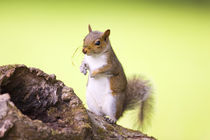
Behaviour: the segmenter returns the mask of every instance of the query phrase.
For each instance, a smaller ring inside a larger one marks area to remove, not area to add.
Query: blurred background
[[[81,50],[83,39],[88,32],[88,24],[91,24],[93,30],[105,31],[107,29],[111,29],[110,39],[113,47],[118,57],[123,65],[127,76],[134,74],[141,74],[151,81],[154,87],[156,101],[152,124],[145,132],[161,140],[210,140],[210,123],[209,119],[210,115],[210,23],[210,7],[208,1],[190,0],[177,1],[173,0],[157,1],[110,1],[90,1],[40,0],[19,1],[1,0],[0,3],[0,65],[13,64],[24,64],[31,67],[37,67],[49,74],[55,73],[58,79],[62,80],[66,85],[74,88],[75,92],[81,99],[86,107],[85,92],[87,77],[80,73],[79,68],[83,56]],[[117,123],[128,128],[132,128],[132,112],[129,112]]]

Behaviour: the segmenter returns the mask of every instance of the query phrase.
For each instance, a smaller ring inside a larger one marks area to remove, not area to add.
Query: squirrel
[[[104,116],[107,122],[114,124],[123,114],[127,110],[133,109],[137,107],[139,108],[138,121],[139,127],[142,129],[145,123],[145,119],[149,118],[153,108],[152,101],[153,103],[153,96],[150,84],[145,80],[144,80],[139,77],[135,76],[132,78],[127,80],[127,79],[122,66],[115,53],[111,46],[110,40],[109,39],[110,31],[108,28],[105,32],[93,31],[90,25],[88,26],[89,32],[86,36],[83,41],[83,48],[84,58],[80,67],[80,70],[85,76],[89,70],[88,80],[86,90],[86,97],[88,109],[93,112],[97,115]]]

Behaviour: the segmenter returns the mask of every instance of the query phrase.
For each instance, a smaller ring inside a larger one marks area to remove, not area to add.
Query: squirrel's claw
[[[104,116],[105,120],[109,123],[112,124],[116,124],[116,119],[113,119],[107,116]]]

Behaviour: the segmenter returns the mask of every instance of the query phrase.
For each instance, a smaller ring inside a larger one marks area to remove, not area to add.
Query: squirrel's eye
[[[100,45],[100,41],[98,41],[94,43],[96,44],[94,45]]]

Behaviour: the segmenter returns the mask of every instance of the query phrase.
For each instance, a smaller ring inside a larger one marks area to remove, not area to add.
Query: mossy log
[[[138,131],[127,129],[115,124],[110,124],[105,121],[103,117],[98,116],[91,112],[86,110],[81,101],[74,92],[72,88],[65,86],[63,82],[56,80],[56,75],[49,75],[38,69],[34,68],[29,68],[24,65],[9,65],[0,67],[0,139],[11,140],[62,140],[77,139],[81,140],[86,139],[128,139],[151,140],[156,139],[146,135]]]

